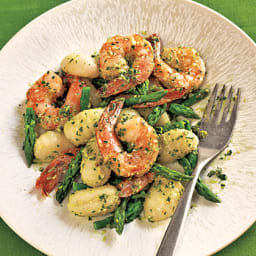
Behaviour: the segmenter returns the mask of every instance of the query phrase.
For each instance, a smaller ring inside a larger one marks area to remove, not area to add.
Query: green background
[[[67,2],[64,0],[0,0],[0,50],[14,34],[30,21],[42,13],[62,3]],[[256,42],[256,0],[197,0],[197,2],[201,3],[217,11],[232,21],[242,29]],[[0,219],[0,256],[31,256],[44,255],[25,242],[19,237]],[[254,224],[248,231],[237,240],[226,248],[214,255],[216,256],[256,256],[256,224]]]

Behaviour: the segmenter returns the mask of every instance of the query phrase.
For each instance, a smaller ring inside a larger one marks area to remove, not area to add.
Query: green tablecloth
[[[0,50],[4,45],[16,32],[33,19],[42,13],[53,7],[65,2],[65,0],[0,0]],[[241,28],[256,42],[256,0],[197,0],[197,2],[201,3],[213,9],[227,17]],[[25,242],[20,238],[0,219],[0,256],[28,256],[43,255]],[[214,256],[256,256],[256,224],[254,224],[242,237],[220,252]]]

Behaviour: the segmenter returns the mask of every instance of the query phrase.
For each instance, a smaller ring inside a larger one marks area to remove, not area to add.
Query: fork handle
[[[193,173],[194,174],[194,178],[188,183],[180,201],[170,222],[166,231],[163,239],[157,253],[157,256],[173,256],[178,243],[178,241],[180,237],[181,231],[185,222],[185,219],[187,215],[190,205],[192,198],[193,192],[198,178],[201,171],[204,167],[211,159],[207,158],[201,156],[201,160],[199,154],[198,163]]]

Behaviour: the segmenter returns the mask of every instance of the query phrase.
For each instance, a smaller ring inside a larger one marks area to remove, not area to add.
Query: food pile
[[[48,71],[27,90],[24,151],[29,167],[34,162],[45,162],[49,163],[36,180],[35,186],[46,196],[56,189],[56,200],[61,204],[69,193],[67,208],[76,215],[88,217],[110,215],[104,219],[94,222],[94,228],[99,229],[107,227],[115,228],[118,234],[122,233],[125,224],[142,217],[152,222],[163,220],[173,215],[184,189],[182,183],[192,179],[192,173],[197,163],[198,149],[198,124],[191,126],[190,120],[200,119],[191,106],[209,95],[209,89],[199,89],[205,75],[205,64],[196,50],[190,47],[166,48],[160,53],[160,38],[156,33],[146,38],[135,34],[128,36],[113,36],[103,44],[98,55],[90,57],[79,54],[70,54],[63,59],[60,73]],[[219,198],[199,178],[196,188],[197,192],[208,200],[215,202],[220,202]],[[168,168],[168,164],[177,161],[184,169],[184,173]]]

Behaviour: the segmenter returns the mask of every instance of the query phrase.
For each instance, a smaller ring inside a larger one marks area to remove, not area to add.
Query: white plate
[[[208,72],[204,84],[213,85],[217,82],[242,88],[242,96],[237,123],[230,147],[234,153],[230,160],[214,162],[212,167],[221,166],[228,177],[226,188],[221,190],[219,184],[211,184],[212,189],[219,193],[223,203],[216,205],[195,196],[193,204],[198,205],[191,210],[186,222],[182,239],[176,255],[205,255],[214,253],[228,244],[239,236],[255,221],[256,203],[256,183],[255,168],[256,164],[255,135],[256,117],[255,113],[256,91],[256,48],[254,43],[236,26],[215,12],[191,1],[178,0],[115,0],[83,0],[69,2],[51,10],[33,21],[18,33],[3,49],[0,54],[1,112],[1,144],[0,214],[7,224],[25,240],[43,252],[53,255],[155,255],[168,221],[152,225],[142,221],[138,221],[126,226],[122,236],[117,235],[111,229],[105,234],[93,231],[92,223],[83,218],[74,216],[67,211],[66,207],[61,207],[55,203],[53,195],[41,202],[32,191],[35,181],[39,173],[25,167],[22,149],[22,112],[18,104],[24,103],[28,84],[34,81],[47,70],[58,68],[61,60],[66,54],[79,50],[91,53],[98,49],[107,37],[118,34],[127,35],[143,31],[159,33],[167,46],[192,46],[200,52],[206,63]]]

